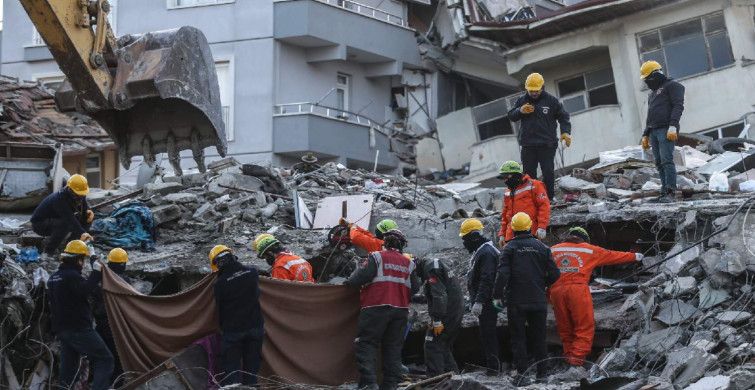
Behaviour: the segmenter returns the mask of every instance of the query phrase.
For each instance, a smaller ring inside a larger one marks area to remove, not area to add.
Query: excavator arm
[[[76,111],[91,116],[103,126],[118,147],[122,165],[128,169],[132,157],[141,155],[150,167],[154,164],[156,154],[167,153],[176,174],[181,175],[180,150],[191,150],[199,170],[205,172],[204,147],[215,146],[220,156],[226,155],[226,142],[217,77],[209,45],[201,31],[192,27],[183,27],[176,29],[115,38],[107,20],[111,4],[106,0],[19,0],[25,9],[67,79],[55,94],[55,101],[62,112]]]

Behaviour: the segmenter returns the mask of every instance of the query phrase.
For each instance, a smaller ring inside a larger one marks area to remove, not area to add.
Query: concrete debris
[[[182,190],[183,185],[179,183],[170,182],[165,183],[149,183],[145,185],[144,190],[144,197],[151,197],[157,194],[162,195],[166,195],[178,192]]]
[[[676,325],[684,322],[690,319],[700,316],[703,313],[693,306],[679,299],[668,300],[660,303],[660,311],[656,317],[660,321],[667,325]]]
[[[664,296],[669,297],[675,297],[688,294],[696,290],[697,283],[695,278],[690,276],[685,277],[679,277],[672,280],[666,282],[665,287],[663,292]]]
[[[689,386],[684,389],[686,390],[725,390],[729,389],[731,378],[728,376],[720,375],[716,375],[718,376],[706,377],[701,379]]]
[[[694,382],[700,378],[718,361],[716,356],[696,347],[687,347],[672,352],[667,355],[667,361],[664,369],[660,376],[670,381],[678,388],[683,388]]]
[[[700,288],[700,294],[699,292],[700,299],[699,303],[698,308],[702,310],[706,310],[716,306],[721,303],[727,301],[730,297],[727,291],[712,288],[710,281],[706,280],[701,283]]]
[[[719,314],[716,318],[723,323],[728,324],[736,325],[744,322],[749,320],[753,315],[749,313],[744,311],[727,311]]]

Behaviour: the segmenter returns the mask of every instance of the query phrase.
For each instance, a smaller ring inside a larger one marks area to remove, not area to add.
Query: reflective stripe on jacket
[[[501,228],[497,236],[505,236],[506,241],[513,239],[514,235],[510,225],[511,220],[516,213],[523,212],[529,215],[533,222],[531,231],[534,236],[538,228],[546,229],[549,223],[550,217],[550,203],[544,183],[542,181],[531,179],[529,175],[525,175],[522,179],[522,183],[516,188],[512,196],[511,191],[507,189],[504,198],[504,208],[501,214]]]
[[[408,308],[412,288],[411,279],[411,275],[414,269],[414,262],[410,260],[397,250],[390,249],[369,254],[374,260],[377,266],[377,271],[371,282],[361,289],[360,302],[362,308],[386,305],[401,308]]]
[[[624,252],[612,251],[584,242],[565,242],[551,247],[551,251],[555,262],[561,273],[560,277],[552,287],[553,288],[561,285],[574,284],[588,284],[593,270],[599,266],[613,265],[635,261],[636,255],[630,252]]]
[[[276,279],[307,282],[314,282],[312,272],[312,268],[309,262],[287,251],[279,253],[273,266],[272,273],[272,277]]]

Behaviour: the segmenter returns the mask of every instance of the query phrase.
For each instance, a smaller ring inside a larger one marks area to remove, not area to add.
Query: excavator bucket
[[[215,146],[219,155],[224,157],[226,153],[226,138],[218,84],[213,57],[206,39],[201,31],[192,27],[182,27],[177,29],[120,37],[115,55],[108,60],[108,65],[114,75],[109,97],[110,107],[100,107],[88,104],[86,100],[79,98],[68,82],[64,83],[56,93],[55,100],[61,111],[78,111],[89,115],[101,124],[118,146],[122,165],[128,169],[131,157],[141,155],[149,166],[153,166],[157,154],[166,152],[177,175],[181,175],[180,150],[191,150],[200,171],[205,172],[203,148]]]

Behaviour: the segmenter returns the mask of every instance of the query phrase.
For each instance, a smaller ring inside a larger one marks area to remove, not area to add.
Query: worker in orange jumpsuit
[[[374,235],[367,230],[353,224],[342,217],[338,224],[349,226],[350,230],[350,237],[351,243],[363,249],[369,253],[383,250],[384,241],[383,239],[386,232],[393,230],[398,230],[398,226],[394,221],[387,219],[383,220],[377,224]]]
[[[580,366],[585,363],[585,359],[591,350],[594,334],[594,315],[592,298],[588,284],[593,270],[599,266],[613,265],[642,260],[643,255],[639,253],[612,251],[593,245],[589,244],[589,236],[586,230],[580,227],[574,227],[568,230],[569,235],[563,242],[552,247],[551,251],[555,262],[560,271],[560,277],[550,288],[550,299],[553,306],[558,329],[563,347],[565,357],[570,365]]]
[[[309,262],[294,254],[282,246],[281,242],[273,236],[269,234],[262,234],[255,239],[253,246],[258,253],[258,257],[265,260],[272,268],[271,276],[276,279],[314,283],[312,268]]]
[[[504,180],[507,187],[504,198],[504,206],[501,216],[501,228],[498,233],[500,246],[502,247],[515,236],[510,224],[511,220],[516,213],[523,212],[533,220],[531,234],[540,240],[546,238],[546,231],[550,218],[550,203],[545,184],[539,180],[533,179],[528,175],[524,175],[521,165],[514,161],[506,161],[500,168],[498,178]]]

